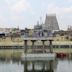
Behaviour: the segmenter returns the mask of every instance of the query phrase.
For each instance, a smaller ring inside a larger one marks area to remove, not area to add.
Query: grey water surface
[[[4,62],[0,61],[0,72],[24,72],[24,66],[25,65],[21,64],[21,62],[11,62],[13,61],[8,62]],[[54,72],[72,72],[72,60],[58,60],[57,65],[54,70]]]

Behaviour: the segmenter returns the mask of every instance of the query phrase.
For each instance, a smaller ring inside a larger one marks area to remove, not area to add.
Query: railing
[[[20,37],[24,40],[32,40],[30,39],[35,40],[44,40],[48,39],[47,40],[52,39],[54,38],[50,36],[50,37],[45,36],[47,37],[41,36],[42,37],[31,36],[33,37],[25,36]]]
[[[0,49],[24,49],[26,47],[24,46],[14,45],[16,46],[0,46]],[[63,49],[66,48],[64,49],[71,48],[72,48],[72,45],[52,45],[52,48],[59,48]],[[33,45],[34,49],[42,49],[44,47],[41,45],[34,45],[34,47]],[[49,48],[49,45],[45,45],[44,48],[47,49]],[[27,46],[28,49],[32,49],[32,46]]]

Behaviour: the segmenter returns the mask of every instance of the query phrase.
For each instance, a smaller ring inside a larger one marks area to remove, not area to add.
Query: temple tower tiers
[[[50,15],[46,15],[45,24],[44,23],[45,26],[44,27],[45,29],[53,31],[54,30],[59,30],[58,22],[55,14],[48,14]]]

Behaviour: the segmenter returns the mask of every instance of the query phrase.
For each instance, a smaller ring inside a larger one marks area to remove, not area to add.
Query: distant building
[[[49,30],[44,29],[42,25],[44,24],[38,24],[34,26],[34,36],[39,37],[47,37],[51,35],[51,31]]]
[[[59,28],[56,16],[55,14],[49,14],[51,15],[46,15],[45,23],[41,22],[40,23],[42,24],[39,24],[39,22],[36,23],[38,24],[34,26],[34,30],[35,36],[39,37],[44,36],[52,36],[52,33],[55,31],[59,31]]]
[[[5,38],[5,33],[0,33],[0,38]]]
[[[0,33],[9,33],[12,29],[13,28],[0,28]]]
[[[34,32],[33,36],[37,37],[41,37],[42,35],[42,31],[43,33],[42,29],[42,25],[38,24],[34,26]]]
[[[55,14],[49,14],[51,15],[46,15],[45,23],[44,23],[43,27],[44,29],[54,31],[55,30],[59,30],[58,22]]]
[[[13,28],[9,34],[11,37],[20,37],[21,36],[21,32],[19,28]]]
[[[12,30],[12,28],[0,28],[0,34],[5,34],[5,36],[9,36],[9,34]]]
[[[62,40],[68,41],[72,41],[72,31],[57,31],[53,33],[53,36],[55,40],[60,41],[64,41]]]
[[[68,26],[68,30],[67,28],[68,31],[72,31],[72,26]]]
[[[21,30],[21,36],[24,37],[33,37],[34,31],[34,29],[30,29],[26,28],[23,30]]]

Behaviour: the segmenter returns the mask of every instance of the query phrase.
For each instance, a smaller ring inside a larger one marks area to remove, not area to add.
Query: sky
[[[36,26],[37,22],[37,21],[42,22],[44,23],[46,14],[56,14],[56,15],[60,29],[62,30],[66,30],[68,26],[72,25],[72,0],[0,0],[0,27],[7,28],[9,28],[18,27],[22,29],[27,28],[33,28],[35,24]]]

